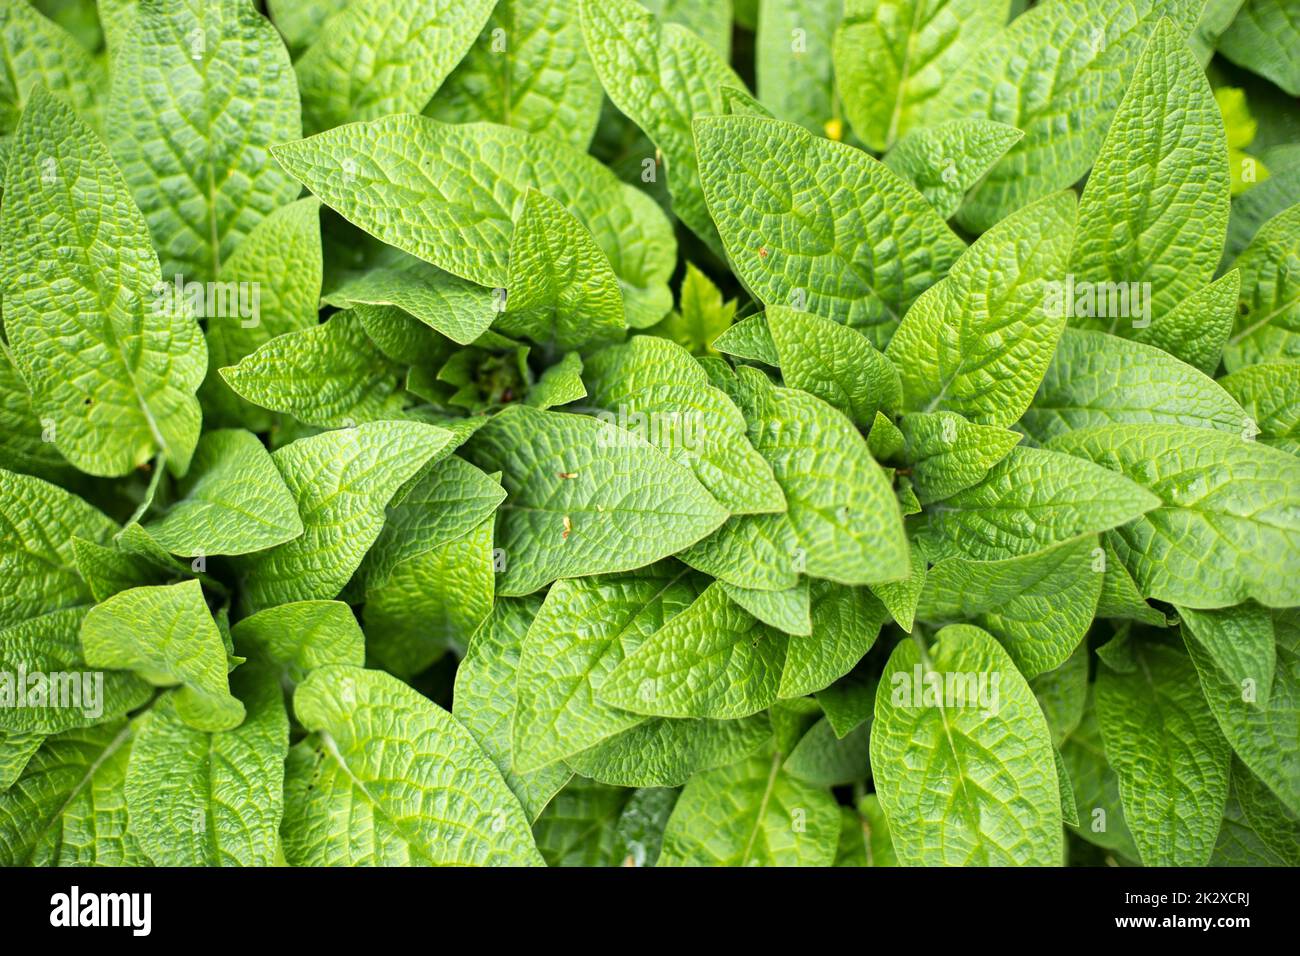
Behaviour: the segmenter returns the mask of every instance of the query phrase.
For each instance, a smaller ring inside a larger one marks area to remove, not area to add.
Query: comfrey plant
[[[104,0],[94,3],[3,0],[0,427],[0,673],[0,864],[1008,865],[1300,864],[1300,112],[1300,27],[1287,0],[646,0]],[[32,674],[91,680],[95,705],[30,688]]]

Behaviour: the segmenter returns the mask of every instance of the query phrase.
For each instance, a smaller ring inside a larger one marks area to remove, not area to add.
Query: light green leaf
[[[472,45],[490,15],[494,3],[489,0],[378,0],[366,3],[352,3],[330,17],[310,47],[295,64],[303,101],[304,125],[311,131],[326,130],[351,121],[364,121],[396,113],[421,111]]]
[[[679,787],[697,774],[734,763],[752,753],[771,738],[771,728],[767,716],[762,713],[736,720],[711,720],[652,718],[619,733],[586,750],[565,758],[567,765],[584,776],[612,785],[642,787]]]
[[[177,487],[178,499],[160,521],[146,525],[145,530],[168,551],[181,556],[243,554],[268,548],[296,538],[303,530],[294,500],[262,443],[250,432],[232,429],[206,432],[200,440],[189,472]]]
[[[623,861],[623,848],[617,825],[632,794],[627,789],[611,787],[575,776],[555,797],[536,822],[533,829],[538,848],[549,867],[596,867],[615,866]]]
[[[1028,407],[1048,365],[1065,323],[1064,311],[1052,309],[1051,293],[1065,269],[1075,222],[1075,201],[1072,193],[1062,191],[1023,208],[983,236],[955,262],[947,278],[930,288],[918,299],[891,340],[886,353],[901,372],[904,409],[918,411],[957,411],[978,424],[1010,426]]]
[[[141,587],[122,592],[91,608],[81,625],[81,640],[85,661],[90,667],[131,670],[156,687],[180,686],[173,696],[176,713],[186,724],[199,730],[219,731],[238,726],[246,716],[243,704],[229,693],[227,656],[221,636],[206,605],[199,581],[193,580],[173,585]]]
[[[504,0],[498,3],[475,43],[446,80],[424,112],[446,122],[492,121],[563,140],[585,150],[596,128],[603,96],[601,86],[585,49],[579,22],[571,4],[561,0]]]
[[[675,214],[714,250],[721,248],[700,187],[696,150],[691,124],[694,117],[722,113],[721,87],[744,88],[744,83],[717,52],[695,33],[675,23],[662,24],[640,5],[629,0],[582,0],[579,7],[585,42],[605,90],[618,109],[642,129],[662,154]]]
[[[1103,576],[1102,587],[1096,610],[1096,617],[1130,620],[1156,627],[1166,627],[1168,622],[1164,613],[1150,606],[1138,588],[1133,578],[1108,541],[1103,541],[1105,569]]]
[[[565,354],[560,361],[546,369],[538,380],[529,389],[525,399],[527,404],[544,410],[572,403],[587,396],[587,392],[582,380],[583,364],[581,357],[576,351]]]
[[[295,58],[312,43],[331,16],[348,5],[349,0],[267,0],[267,6],[272,20],[282,35]],[[136,0],[112,0],[116,3],[132,3]],[[100,0],[101,8],[105,0]]]
[[[1143,48],[1160,17],[1170,17],[1183,37],[1192,31],[1204,5],[1203,0],[1051,0],[1027,10],[979,48],[978,54],[966,56],[961,69],[949,79],[939,97],[926,107],[925,122],[981,117],[1013,126],[1025,133],[972,192],[957,219],[965,228],[978,233],[1025,204],[1076,182],[1092,165]]]
[[[1193,660],[1209,661],[1229,686],[1235,686],[1243,701],[1258,704],[1262,710],[1268,705],[1277,665],[1277,656],[1273,621],[1268,611],[1253,604],[1244,604],[1236,607],[1211,610],[1196,610],[1180,607],[1176,608],[1184,634],[1189,633],[1201,655],[1193,654]]]
[[[1240,305],[1235,326],[1224,353],[1224,363],[1231,372],[1248,365],[1279,360],[1295,360],[1300,358],[1300,203],[1275,216],[1262,226],[1235,264],[1241,275]]]
[[[446,429],[413,422],[377,422],[300,439],[273,452],[272,459],[297,503],[305,532],[293,541],[237,560],[248,609],[254,611],[283,602],[334,598],[350,578],[383,526],[385,508],[398,489],[434,456],[448,447],[452,436]]]
[[[778,367],[781,362],[764,315],[760,314],[745,318],[731,326],[713,340],[712,346],[716,351],[742,359]]]
[[[0,627],[5,627],[49,611],[90,602],[91,593],[79,575],[74,561],[73,540],[76,536],[96,542],[107,542],[117,529],[113,522],[86,502],[62,488],[31,476],[0,469],[0,577],[7,583],[0,591]]]
[[[1111,425],[1063,434],[1051,442],[1054,449],[1107,465],[1145,486],[1159,498],[1159,506],[1106,537],[1132,575],[1143,595],[1196,609],[1234,605],[1252,597],[1268,607],[1300,605],[1300,582],[1292,575],[1278,575],[1277,569],[1298,566],[1300,554],[1300,463],[1286,453],[1209,429],[1192,429],[1174,425]]]
[[[1257,431],[1256,439],[1263,443],[1294,454],[1300,454],[1300,363],[1277,362],[1245,367],[1219,380],[1219,384],[1241,404]]]
[[[833,74],[832,47],[842,10],[841,0],[765,0],[760,4],[754,55],[757,91],[760,99],[780,119],[798,123],[815,133],[836,129],[839,111],[835,96],[835,78]],[[839,134],[827,133],[833,140],[843,138],[841,129]]]
[[[662,844],[663,832],[680,793],[678,789],[662,788],[645,788],[635,791],[625,805],[616,827],[625,856],[623,866],[655,866],[658,860]],[[724,5],[731,0],[717,0]]]
[[[168,696],[138,721],[124,788],[131,831],[156,866],[275,866],[279,861],[279,830],[283,808],[284,762],[289,742],[289,725],[280,684],[273,670],[242,667],[232,678],[232,687],[247,706],[247,717],[239,727],[216,734],[195,730],[177,715]]]
[[[335,665],[315,669],[295,691],[294,713],[310,735],[290,749],[285,781],[284,856],[291,865],[532,865],[541,863],[523,810],[493,763],[468,732],[451,715],[397,679],[382,672]]]
[[[798,779],[815,786],[832,787],[864,781],[870,774],[869,757],[870,723],[864,723],[844,737],[839,739],[828,720],[824,718],[813,725],[800,740],[782,765],[783,771]]]
[[[586,227],[557,201],[529,187],[511,237],[508,291],[503,310],[496,318],[495,328],[505,335],[529,338],[549,349],[573,349],[618,338],[624,327],[624,311],[619,281],[607,257]]]
[[[237,650],[277,668],[290,683],[300,683],[306,674],[319,667],[331,664],[363,666],[365,658],[365,638],[351,608],[343,602],[321,600],[288,603],[265,609],[236,622],[230,631]]]
[[[732,0],[645,0],[642,5],[665,23],[677,23],[688,28],[705,40],[723,59],[730,60],[732,33]]]
[[[1143,864],[1151,866],[1205,866],[1213,850],[1227,796],[1231,752],[1200,691],[1193,665],[1184,655],[1168,647],[1145,644],[1135,649],[1139,666],[1124,675],[1102,666],[1096,679],[1096,706],[1108,761],[1117,774],[1125,815]]]
[[[501,471],[508,498],[501,507],[502,521],[499,545],[507,556],[506,570],[498,584],[498,594],[513,596],[527,594],[560,577],[572,577],[634,569],[674,553],[710,533],[726,518],[726,513],[687,469],[635,436],[597,419],[515,405],[504,410],[476,433],[466,446],[466,454],[487,471]]]
[[[655,445],[695,474],[702,485],[733,514],[785,511],[786,501],[768,463],[748,441],[746,420],[725,393],[711,386],[703,369],[685,349],[671,341],[652,336],[639,336],[601,351],[586,360],[584,374],[592,405],[601,410],[599,417]]]
[[[128,829],[124,783],[130,756],[133,727],[128,721],[117,721],[84,729],[74,730],[47,739],[9,790],[0,794],[0,864],[11,866],[138,866],[150,864]]]
[[[1086,642],[1081,642],[1065,662],[1054,668],[1043,672],[1029,679],[1030,686],[1043,712],[1051,733],[1054,747],[1060,749],[1076,730],[1083,718],[1088,693],[1089,655]],[[1066,812],[1076,809],[1072,805]]]
[[[721,292],[708,276],[688,261],[679,294],[679,309],[648,330],[649,334],[670,338],[696,355],[717,355],[713,342],[731,326],[737,307],[736,300],[725,301]]]
[[[1295,866],[1300,864],[1300,819],[1281,805],[1268,789],[1264,786],[1238,761],[1234,761],[1231,776],[1231,787],[1222,824],[1211,861],[1211,866]]]
[[[4,793],[18,780],[30,759],[41,748],[46,736],[39,734],[17,734],[0,732],[0,794]]]
[[[6,65],[0,80],[0,134],[13,131],[36,90],[41,87],[67,98],[84,118],[93,122],[97,119],[98,100],[105,86],[104,70],[70,33],[40,14],[30,2],[6,2],[0,12],[0,52]]]
[[[990,469],[1005,458],[1020,441],[1021,434],[996,426],[974,424],[955,412],[909,413],[900,419],[899,426],[905,442],[904,454],[911,467],[910,480],[921,503],[941,500],[982,481]]]
[[[629,324],[638,328],[659,321],[672,305],[667,281],[677,262],[675,242],[670,223],[651,197],[618,180],[606,166],[563,143],[494,124],[447,125],[425,117],[398,115],[344,127],[275,149],[275,156],[287,170],[344,217],[383,241],[461,277],[489,288],[507,288],[511,237],[517,210],[530,186],[558,201],[590,230],[620,279]]]
[[[884,605],[897,624],[906,632],[911,633],[918,601],[924,586],[928,565],[927,555],[919,541],[909,541],[909,576],[899,581],[869,585],[869,589]]]
[[[354,312],[344,310],[318,325],[281,335],[269,341],[235,365],[219,369],[221,377],[237,395],[261,407],[292,415],[304,424],[328,428],[398,417],[403,399],[397,394],[396,369],[370,342]]]
[[[821,691],[846,674],[862,659],[874,644],[889,614],[884,607],[865,587],[851,587],[818,581],[811,587],[811,635],[790,637],[777,695],[785,700]]]
[[[757,621],[731,601],[718,583],[712,585],[690,606],[647,637],[608,674],[595,695],[605,703],[635,713],[668,717],[691,717],[733,720],[760,712],[776,701],[789,638]]]
[[[893,844],[902,865],[1061,865],[1063,861],[1062,813],[1050,730],[1029,687],[1005,651],[984,630],[963,624],[941,629],[933,646],[924,651],[916,639],[901,642],[890,657],[877,695],[870,756],[877,796],[891,824]]]
[[[1164,423],[1215,429],[1240,436],[1247,427],[1247,413],[1226,391],[1201,372],[1156,347],[1096,331],[1066,329],[1034,401],[1021,420],[1024,429],[1041,443],[1071,430],[1116,423]]]
[[[682,792],[665,829],[658,866],[829,866],[834,860],[840,826],[838,809],[829,792],[797,780],[781,770],[782,753],[759,752],[741,762],[694,776]]]
[[[958,553],[981,562],[1023,556],[1126,523],[1160,506],[1160,499],[1126,477],[1067,454],[1020,446],[1015,448],[991,470],[982,482],[952,495],[928,511],[930,536],[941,556]],[[1062,441],[1078,433],[1068,433]]]
[[[808,579],[804,576],[794,587],[780,591],[762,590],[738,587],[725,581],[719,582],[726,595],[748,613],[760,621],[790,635],[810,635],[812,628]]]
[[[206,350],[199,327],[187,310],[158,309],[154,296],[162,278],[146,225],[105,147],[92,130],[61,100],[38,88],[15,134],[0,220],[0,246],[6,251],[0,269],[9,353],[32,392],[32,405],[39,418],[48,419],[56,447],[77,468],[99,476],[124,475],[161,451],[174,472],[183,475],[198,437],[201,413],[194,394],[207,368]]]
[[[1144,326],[1164,317],[1213,278],[1226,235],[1230,200],[1224,123],[1203,70],[1185,43],[1186,32],[1164,19],[1155,25],[1092,169],[1080,203],[1078,226],[1069,272],[1073,275],[1075,305],[1070,323],[1148,342],[1155,337]],[[1114,308],[1113,290],[1128,290],[1128,308]],[[1097,302],[1080,317],[1084,293],[1095,293]]]
[[[106,116],[110,148],[147,222],[161,259],[164,276],[182,275],[185,281],[227,281],[222,265],[261,220],[298,196],[298,185],[270,158],[269,147],[302,135],[298,89],[284,43],[269,22],[246,0],[141,0],[113,53],[111,93]]]
[[[793,124],[754,116],[716,116],[698,118],[694,124],[704,194],[735,272],[764,304],[801,308],[865,330],[875,346],[883,346],[896,322],[922,292],[945,274],[964,246],[912,185],[859,149],[822,139]]]
[[[1080,825],[1070,828],[1076,835],[1097,846],[1117,854],[1123,859],[1137,863],[1138,852],[1125,819],[1119,789],[1118,777],[1107,761],[1090,687],[1081,722],[1067,739],[1060,751],[1074,792]]]
[[[1218,49],[1230,60],[1271,80],[1292,96],[1300,96],[1300,65],[1297,61],[1296,50],[1300,40],[1300,21],[1296,20],[1294,8],[1285,0],[1247,0],[1240,12],[1220,38]]]
[[[0,459],[15,471],[53,480],[66,476],[73,471],[52,442],[53,434],[46,428],[34,410],[30,393],[6,352],[0,350]],[[3,169],[3,157],[0,157],[0,169]]]
[[[949,220],[956,214],[966,194],[1011,147],[1023,137],[1023,133],[1012,127],[984,119],[954,119],[934,125],[916,128],[901,137],[883,158],[886,165],[914,184],[942,217]]]
[[[863,438],[844,415],[807,392],[771,386],[757,370],[740,368],[737,381],[751,393],[743,411],[750,426],[750,441],[769,463],[790,507],[787,514],[735,516],[716,534],[680,555],[690,565],[741,587],[781,590],[794,586],[799,573],[853,585],[903,579],[908,574],[907,543],[902,529],[901,515],[883,471],[871,457]]]
[[[467,652],[457,668],[453,696],[453,715],[475,738],[500,771],[511,790],[520,801],[530,822],[535,821],[552,798],[571,777],[571,771],[562,764],[556,763],[532,772],[516,772],[513,765],[512,723],[515,719],[517,696],[516,686],[525,636],[541,605],[540,597],[530,596],[522,598],[502,598],[497,601],[491,613],[470,640]]]
[[[866,833],[869,865],[877,867],[895,867],[900,864],[893,847],[888,822],[882,809],[877,794],[866,794],[858,803],[858,809],[862,819],[862,827]]]
[[[952,76],[974,58],[975,50],[997,33],[1008,19],[1009,0],[845,0],[844,21],[836,33],[834,49],[835,78],[851,125],[869,147],[881,153],[908,131],[922,123],[923,112]]]
[[[842,738],[872,717],[878,682],[872,677],[868,677],[860,667],[816,694],[816,700],[838,737]]]
[[[861,334],[836,322],[805,312],[799,312],[784,306],[772,305],[765,313],[766,322],[776,350],[783,378],[787,386],[807,391],[842,411],[860,428],[870,428],[877,412],[896,413],[902,404],[898,369]]]

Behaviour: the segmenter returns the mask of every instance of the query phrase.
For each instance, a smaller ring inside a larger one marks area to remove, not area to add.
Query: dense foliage
[[[169,865],[543,864],[573,865],[1300,864],[1300,89],[1300,23],[1290,0],[304,0],[0,0],[0,156],[5,168],[0,227],[0,864]]]

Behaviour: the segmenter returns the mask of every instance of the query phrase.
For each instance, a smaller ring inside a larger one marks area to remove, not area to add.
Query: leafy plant
[[[5,168],[0,225],[0,863],[51,865],[983,865],[1300,863],[1300,113],[1300,34],[1281,0],[1046,0],[1042,2],[553,0],[269,0],[0,2],[0,158]]]

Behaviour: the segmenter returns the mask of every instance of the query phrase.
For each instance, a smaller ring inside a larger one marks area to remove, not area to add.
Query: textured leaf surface
[[[311,735],[292,747],[286,769],[285,819],[282,831],[285,857],[292,865],[529,865],[541,863],[524,812],[497,769],[470,734],[451,715],[393,677],[381,672],[329,665],[313,671],[295,692],[294,713]]]
[[[351,608],[342,601],[297,601],[276,606],[241,619],[230,630],[237,649],[259,657],[297,684],[312,670],[328,664],[364,665],[365,638]]]
[[[1292,96],[1300,96],[1300,65],[1296,61],[1295,51],[1300,40],[1300,22],[1293,7],[1284,0],[1246,0],[1239,14],[1219,39],[1219,50],[1232,61],[1270,79]]]
[[[699,773],[731,764],[753,752],[770,739],[770,724],[765,714],[758,714],[737,720],[709,720],[652,718],[566,759],[568,766],[584,776],[612,785],[646,787],[679,787]]]
[[[1022,438],[1019,434],[996,426],[973,424],[954,412],[904,414],[899,423],[905,444],[904,453],[911,466],[911,482],[921,503],[941,500],[982,481],[990,469],[1006,457]]]
[[[789,699],[821,691],[849,672],[870,650],[889,614],[884,607],[865,587],[850,587],[819,581],[811,586],[811,634],[790,637],[778,691],[779,697]]]
[[[1258,431],[1257,440],[1293,454],[1300,454],[1300,363],[1277,362],[1245,367],[1220,380],[1219,384],[1239,402]]]
[[[954,120],[914,129],[901,138],[883,158],[885,164],[914,184],[941,216],[948,220],[956,214],[965,195],[1023,134],[1012,127],[984,119]]]
[[[88,119],[94,117],[98,98],[104,87],[103,70],[69,33],[42,15],[29,3],[11,2],[0,9],[0,46],[6,66],[0,85],[0,133],[9,133],[17,126],[20,117],[38,86],[63,96]]]
[[[985,632],[969,625],[955,625],[938,632],[935,645],[924,653],[915,641],[903,641],[895,649],[882,676],[871,733],[871,765],[877,793],[890,825],[894,848],[902,865],[1061,865],[1063,853],[1061,808],[1050,732],[1030,688],[1003,649]],[[948,687],[952,673],[986,680],[991,702],[991,680],[999,680],[996,709],[969,698],[944,700],[943,693],[928,702],[922,694],[934,675]]]
[[[835,92],[832,49],[843,6],[840,0],[767,0],[759,6],[755,55],[756,84],[760,99],[778,117],[838,140],[843,134]]]
[[[1159,506],[1106,536],[1145,596],[1195,608],[1223,607],[1252,597],[1267,606],[1282,607],[1300,603],[1300,585],[1292,577],[1275,573],[1300,561],[1300,512],[1297,508],[1300,474],[1295,457],[1275,449],[1212,430],[1168,425],[1113,425],[1068,433],[1053,440],[1052,448],[1104,464],[1138,481],[1158,497]]]
[[[502,506],[500,544],[509,558],[497,587],[505,595],[528,594],[555,579],[639,568],[695,542],[718,526],[727,515],[689,471],[652,446],[613,425],[586,417],[512,406],[477,432],[466,447],[468,456],[487,471],[501,470],[508,497]]]
[[[962,250],[962,244],[920,194],[902,178],[860,150],[820,138],[793,124],[754,116],[717,116],[697,119],[694,126],[704,193],[734,271],[765,304],[799,306],[854,327],[865,327],[874,344],[882,346],[898,320],[920,293],[944,274]]]
[[[1241,275],[1240,306],[1235,327],[1228,341],[1223,360],[1231,372],[1247,365],[1283,359],[1294,360],[1300,357],[1300,203],[1265,222],[1235,264]]]
[[[198,325],[186,310],[157,309],[154,294],[161,276],[146,224],[103,143],[66,103],[38,89],[19,124],[7,173],[0,236],[5,253],[0,269],[9,352],[32,393],[32,405],[39,418],[50,418],[56,448],[76,467],[99,476],[123,475],[161,451],[175,472],[183,474],[198,438],[201,411],[194,395],[207,367],[206,349]]]

